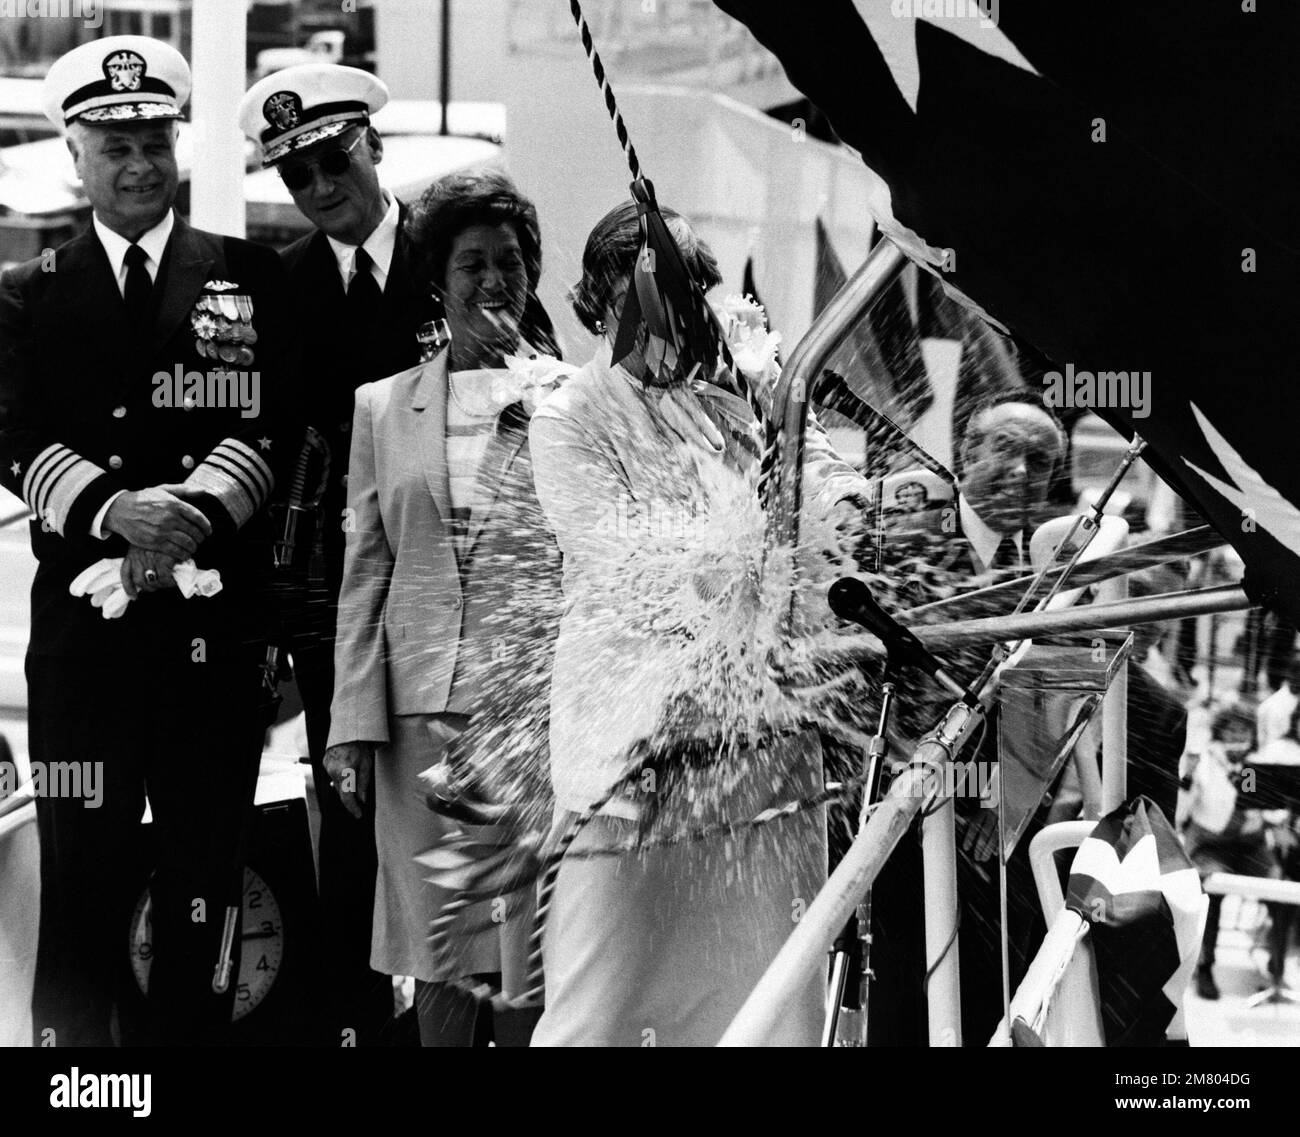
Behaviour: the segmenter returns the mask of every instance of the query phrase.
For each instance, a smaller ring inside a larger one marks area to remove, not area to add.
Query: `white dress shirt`
[[[141,236],[136,243],[148,254],[144,265],[152,281],[156,282],[163,255],[174,225],[174,214],[169,210],[161,221]],[[127,267],[125,263],[125,256],[131,242],[102,223],[96,214],[93,219],[93,227],[107,255],[120,291],[124,297],[125,291]]]
[[[395,248],[399,218],[399,205],[396,198],[385,191],[388,202],[388,207],[382,219],[360,247],[365,249],[372,262],[371,271],[382,293],[385,288]],[[345,293],[354,275],[357,246],[343,243],[327,235],[330,246],[335,256]]]
[[[1284,681],[1278,690],[1262,701],[1257,709],[1257,743],[1262,748],[1288,734],[1292,717],[1300,700],[1288,682]]]
[[[95,213],[93,217],[93,228],[109,260],[120,292],[124,297],[128,267],[125,262],[126,253],[132,242],[106,226]],[[161,221],[142,235],[136,242],[148,255],[144,265],[152,281],[156,283],[162,257],[174,226],[174,213],[169,209]],[[91,522],[91,536],[105,540],[108,536],[103,529],[103,523],[111,506],[125,491],[118,491],[107,500]]]
[[[1238,792],[1231,776],[1238,767],[1227,755],[1219,742],[1210,742],[1191,773],[1191,785],[1188,815],[1191,821],[1211,833],[1220,834],[1227,830],[1235,812]]]
[[[999,546],[1006,536],[997,532],[988,526],[963,495],[959,495],[959,516],[962,532],[969,542],[980,572],[987,572],[991,566]],[[1020,563],[1024,563],[1023,530],[1012,534]]]

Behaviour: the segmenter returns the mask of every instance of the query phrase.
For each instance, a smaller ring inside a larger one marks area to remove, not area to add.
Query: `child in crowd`
[[[1242,766],[1255,747],[1254,715],[1240,705],[1220,709],[1212,721],[1211,740],[1202,754],[1188,756],[1188,766],[1181,783],[1178,817],[1188,854],[1204,879],[1215,872],[1268,877],[1277,876],[1276,864],[1270,853],[1262,811],[1248,807],[1239,792]],[[1200,961],[1195,974],[1195,989],[1202,999],[1218,999],[1219,991],[1213,975],[1223,896],[1211,895]]]

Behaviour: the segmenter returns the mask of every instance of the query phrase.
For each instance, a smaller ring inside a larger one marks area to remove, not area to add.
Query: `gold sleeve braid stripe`
[[[227,510],[237,527],[242,527],[269,497],[274,485],[274,477],[269,467],[252,448],[237,439],[227,438],[221,442],[191,474],[185,484],[214,495]]]
[[[32,463],[23,482],[22,490],[24,499],[35,515],[46,525],[62,536],[65,523],[79,495],[94,480],[106,472],[101,468],[60,443],[53,443],[40,452]]]

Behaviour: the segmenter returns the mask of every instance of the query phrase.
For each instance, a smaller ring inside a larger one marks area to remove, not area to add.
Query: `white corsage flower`
[[[714,308],[735,364],[747,377],[764,385],[773,383],[779,370],[776,360],[776,353],[781,342],[781,333],[767,330],[764,308],[751,298],[734,294],[726,297]]]
[[[494,374],[490,387],[491,398],[494,406],[501,410],[515,402],[521,402],[527,414],[531,415],[539,404],[556,389],[564,379],[578,371],[577,367],[545,354],[538,353],[530,357],[506,355],[507,371]]]

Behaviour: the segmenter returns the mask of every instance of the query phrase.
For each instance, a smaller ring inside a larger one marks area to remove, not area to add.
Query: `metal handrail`
[[[913,629],[915,634],[930,649],[951,649],[963,646],[1129,626],[1220,613],[1248,610],[1256,605],[1239,585],[1224,586],[1111,602],[1096,602],[1080,607],[935,624]]]
[[[1163,564],[1203,554],[1223,546],[1224,540],[1208,526],[1199,527],[1126,547],[1086,563],[1079,564],[1070,575],[1071,587],[1078,588],[1094,585]],[[1004,614],[997,608],[1010,609],[1032,580],[1032,574],[894,613],[896,619],[906,626],[947,623],[962,619]],[[1045,579],[1050,585],[1063,568],[1053,568]]]
[[[1057,610],[963,620],[913,627],[912,632],[930,650],[944,650],[1045,636],[1126,627],[1209,614],[1248,610],[1256,605],[1239,585],[1222,586]],[[830,644],[818,644],[813,653],[820,664],[879,658],[884,654],[879,640],[869,633],[836,637]]]
[[[909,260],[893,242],[883,237],[852,277],[846,282],[795,348],[781,374],[773,396],[772,418],[781,431],[781,445],[773,471],[774,483],[768,525],[769,544],[774,547],[797,548],[799,538],[799,516],[802,504],[802,475],[805,432],[810,398],[824,366],[836,350],[846,342],[853,330]]]
[[[884,798],[874,807],[864,826],[725,1031],[719,1046],[765,1046],[795,993],[813,972],[822,967],[833,942],[921,810],[951,799],[942,786],[944,768],[956,759],[964,744],[973,738],[983,715],[983,706],[958,702],[951,707],[935,729],[916,745],[910,765],[895,778]],[[954,981],[951,988],[954,1016],[958,988]],[[996,678],[983,693],[990,698],[996,686]],[[955,864],[948,865],[947,872],[955,881]],[[949,968],[955,966],[955,957],[948,957]]]

